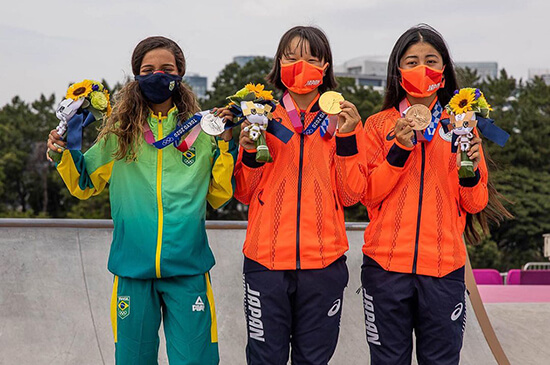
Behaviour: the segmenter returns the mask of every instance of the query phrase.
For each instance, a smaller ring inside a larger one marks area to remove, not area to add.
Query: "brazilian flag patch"
[[[196,159],[196,152],[195,147],[190,147],[189,149],[182,154],[182,161],[185,165],[190,166],[194,164]]]
[[[117,306],[117,313],[119,318],[124,319],[130,314],[130,296],[120,296],[118,297]]]

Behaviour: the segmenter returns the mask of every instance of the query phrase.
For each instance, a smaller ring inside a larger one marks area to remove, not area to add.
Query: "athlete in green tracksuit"
[[[119,137],[112,133],[106,134],[86,152],[63,150],[57,169],[72,195],[84,200],[100,193],[109,182],[112,218],[114,223],[113,238],[107,267],[114,275],[111,309],[117,364],[157,364],[159,341],[158,332],[162,316],[167,343],[167,353],[171,364],[217,364],[219,360],[215,310],[209,272],[215,262],[206,234],[205,225],[206,200],[216,209],[230,200],[233,194],[232,176],[237,150],[235,143],[206,135],[201,131],[191,148],[183,153],[172,145],[159,149],[143,141],[137,146],[135,158],[114,158],[119,146]],[[145,121],[157,142],[170,133],[177,127],[178,109],[174,105],[166,115],[150,113]],[[159,80],[167,75],[158,75]]]

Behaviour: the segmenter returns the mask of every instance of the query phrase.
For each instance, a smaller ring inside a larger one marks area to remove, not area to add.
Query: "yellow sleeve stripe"
[[[209,305],[211,317],[211,343],[217,343],[218,341],[217,320],[215,310],[215,306],[213,292],[208,271],[205,275],[207,289],[206,293]]]
[[[110,180],[112,173],[113,166],[115,161],[113,160],[106,164],[101,166],[97,169],[90,175],[90,179],[91,179],[96,191],[98,191],[93,195],[96,195],[103,191],[106,185]]]
[[[113,331],[114,339],[114,343],[117,343],[117,304],[118,282],[118,276],[115,275],[114,278],[112,293],[111,304],[111,322]]]
[[[207,196],[207,199],[211,206],[216,209],[222,206],[232,198],[234,191],[233,180],[233,174],[235,162],[234,156],[228,151],[229,147],[229,143],[221,140],[217,142],[220,149],[220,155],[215,159],[213,168],[212,169],[212,176]]]
[[[62,179],[72,195],[82,200],[87,199],[92,196],[98,195],[104,188],[111,176],[114,161],[112,161],[107,164],[100,167],[89,176],[95,188],[88,188],[82,189],[79,184],[81,174],[79,172],[76,166],[69,150],[65,150],[62,155],[61,162],[57,165],[57,169]]]

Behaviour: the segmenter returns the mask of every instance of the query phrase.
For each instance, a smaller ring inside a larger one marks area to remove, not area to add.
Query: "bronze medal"
[[[432,114],[429,108],[424,105],[420,104],[415,104],[408,109],[406,113],[405,117],[413,120],[414,124],[413,129],[416,130],[421,131],[427,128],[430,123],[432,118]]]

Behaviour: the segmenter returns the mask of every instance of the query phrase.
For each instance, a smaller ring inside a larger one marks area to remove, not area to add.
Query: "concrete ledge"
[[[112,278],[106,267],[112,233],[111,228],[73,228],[77,220],[0,220],[0,356],[0,364],[113,364],[114,349],[109,310]],[[242,243],[244,239],[246,222],[209,222],[208,236],[217,261],[211,273],[217,311],[221,365],[239,365],[245,363],[246,332],[243,311],[242,266]],[[497,334],[512,364],[545,364],[550,356],[550,303],[495,303],[487,305],[487,311]],[[347,232],[350,245],[347,262],[350,273],[350,279],[343,303],[340,340],[330,365],[368,364],[368,348],[366,343],[361,295],[355,294],[360,285],[360,268],[362,261],[363,226],[360,230],[356,225]],[[461,365],[496,364],[470,306],[468,306],[468,316]],[[159,356],[159,364],[168,364],[162,341]],[[107,224],[111,221],[92,221],[88,225]]]

